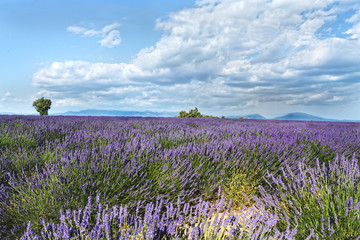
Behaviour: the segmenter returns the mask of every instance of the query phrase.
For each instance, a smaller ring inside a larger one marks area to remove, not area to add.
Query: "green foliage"
[[[50,99],[46,99],[43,97],[33,102],[33,106],[40,115],[48,115],[48,111],[51,107],[51,101]]]
[[[360,234],[359,200],[360,198],[360,177],[357,172],[358,166],[356,160],[350,165],[345,165],[342,161],[337,158],[329,167],[325,167],[325,162],[322,167],[318,162],[316,171],[310,170],[303,165],[299,165],[299,175],[304,177],[295,184],[290,185],[290,180],[283,179],[285,184],[277,183],[278,200],[283,204],[277,206],[278,212],[285,214],[280,219],[278,226],[282,230],[286,229],[289,221],[291,226],[297,227],[297,239],[305,239],[309,234],[309,229],[314,229],[314,234],[323,239],[356,239]],[[293,173],[286,172],[288,175]]]
[[[210,115],[202,115],[198,110],[196,106],[193,110],[192,108],[189,112],[187,112],[183,110],[179,112],[179,116],[176,117],[187,118],[218,118],[218,117]],[[224,116],[223,118],[225,118]]]
[[[185,111],[180,111],[179,116],[177,117],[182,117],[183,118],[188,117],[188,113]]]
[[[226,176],[225,180],[222,184],[222,190],[225,195],[226,199],[233,199],[233,206],[236,208],[240,208],[244,205],[247,206],[253,204],[252,200],[247,197],[253,195],[258,194],[258,185],[259,185],[258,181],[257,176],[247,176],[247,174],[239,171],[239,172],[229,175],[231,176]]]
[[[188,114],[188,117],[193,118],[201,118],[202,116],[202,115],[198,110],[196,106],[195,108],[190,110]]]
[[[211,115],[202,115],[202,118],[218,118],[218,117]]]
[[[183,144],[191,141],[187,139],[175,139],[163,138],[158,142],[161,144],[161,148],[164,149],[176,148],[180,145],[184,145]]]

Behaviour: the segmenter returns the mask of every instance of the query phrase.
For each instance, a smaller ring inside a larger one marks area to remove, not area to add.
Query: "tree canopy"
[[[210,115],[202,115],[199,111],[197,107],[193,108],[195,109],[192,109],[188,112],[187,112],[183,110],[179,112],[179,116],[176,117],[187,118],[218,118],[218,117]]]
[[[33,106],[40,115],[48,115],[48,111],[51,107],[51,101],[50,99],[46,99],[43,97],[33,102]]]

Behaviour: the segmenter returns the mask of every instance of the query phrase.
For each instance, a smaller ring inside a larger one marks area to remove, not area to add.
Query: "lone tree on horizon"
[[[40,115],[48,115],[48,110],[50,109],[51,105],[51,101],[50,99],[46,99],[43,97],[33,102],[33,106],[36,110],[36,111],[40,113]]]

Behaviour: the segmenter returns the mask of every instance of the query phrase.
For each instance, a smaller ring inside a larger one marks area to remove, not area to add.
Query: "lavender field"
[[[224,119],[93,117],[32,116],[0,116],[0,239],[360,239],[360,173],[358,160],[360,155],[360,123],[343,123]]]

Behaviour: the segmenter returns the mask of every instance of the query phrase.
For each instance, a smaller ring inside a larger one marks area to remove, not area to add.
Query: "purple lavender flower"
[[[111,239],[111,231],[110,226],[111,228],[109,215],[110,214],[106,213],[103,221],[104,221],[105,230],[107,239]]]
[[[353,206],[353,199],[354,198],[350,197],[346,200],[345,213],[347,216],[348,212],[352,210]]]
[[[146,232],[146,237],[145,235],[146,240],[150,240],[154,239],[155,233],[155,223],[151,223],[150,226],[149,224]]]

